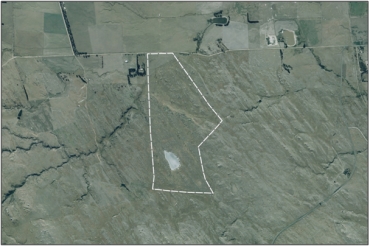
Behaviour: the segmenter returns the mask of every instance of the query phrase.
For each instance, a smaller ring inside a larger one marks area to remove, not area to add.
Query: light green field
[[[361,16],[368,13],[368,2],[364,2],[366,1],[362,2],[350,2],[350,15],[353,16]]]
[[[60,14],[56,14],[44,13],[44,31],[45,33],[49,33],[66,34],[66,30],[62,15]]]

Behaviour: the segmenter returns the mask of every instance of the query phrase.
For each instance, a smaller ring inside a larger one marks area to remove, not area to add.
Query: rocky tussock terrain
[[[1,190],[2,244],[339,244],[368,244],[368,142],[367,37],[364,33],[367,6],[344,3],[205,3],[107,3],[20,3],[2,2],[3,41],[2,58],[2,183]],[[274,35],[276,27],[289,25],[296,28],[297,46],[284,48],[284,43],[268,46],[264,35]],[[149,129],[151,121],[156,177],[155,188],[209,192],[200,163],[200,151],[206,178],[215,194],[187,194],[164,192],[152,190],[153,173]],[[146,52],[171,51],[172,49],[184,68],[170,55],[149,56],[151,115],[149,119],[147,75],[141,76],[134,68],[147,68]],[[79,54],[74,56],[61,21],[66,21],[59,7],[65,7]],[[206,21],[221,9],[233,20],[228,28],[213,26]],[[185,69],[223,122],[197,150],[199,145],[220,121],[185,74]],[[163,151],[174,153],[181,166],[172,172]],[[258,21],[250,24],[246,18]],[[80,54],[93,51],[99,54]]]
[[[119,67],[105,69],[83,66],[75,58],[57,58],[37,59],[17,60],[10,61],[3,73],[2,124],[2,207],[3,243],[173,243],[233,243],[237,244],[272,243],[367,243],[367,139],[367,98],[363,91],[356,89],[356,77],[352,69],[354,49],[321,49],[285,50],[281,59],[280,51],[256,51],[230,52],[210,57],[196,56],[177,56],[212,106],[225,121],[201,147],[203,162],[207,178],[214,191],[215,195],[175,194],[151,191],[152,174],[149,139],[146,77],[135,77],[130,85],[120,77]],[[191,108],[191,101],[198,101],[201,95],[185,90],[172,90],[171,97],[188,97],[180,115],[186,118],[201,119]],[[337,63],[324,63],[325,56],[339,56],[347,65],[346,78],[341,78]],[[202,120],[205,135],[217,121],[208,112]],[[175,63],[169,59],[152,70],[153,74],[171,70]],[[162,73],[162,79],[176,79],[176,73]],[[86,85],[76,74],[90,79]],[[291,66],[289,73],[282,67],[282,63]],[[119,55],[110,59],[123,60]],[[181,82],[184,74],[177,73]],[[22,115],[16,119],[22,108]]]

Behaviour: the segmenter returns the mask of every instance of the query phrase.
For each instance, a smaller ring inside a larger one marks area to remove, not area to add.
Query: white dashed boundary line
[[[152,169],[153,173],[152,190],[176,193],[197,194],[214,194],[214,193],[206,178],[204,171],[200,149],[200,147],[209,137],[220,125],[223,121],[222,119],[212,107],[194,82],[193,80],[173,52],[161,52],[159,53],[147,53],[147,72],[148,94],[148,101],[149,123],[150,143],[151,153]],[[207,104],[212,110],[215,114],[220,120],[219,124],[214,128],[198,146],[198,150],[201,166],[204,179],[208,186],[210,190],[210,192],[202,192],[186,191],[172,190],[160,189],[154,188],[155,180],[155,171],[154,166],[153,149],[152,138],[151,121],[150,98],[149,72],[149,55],[173,55],[176,60],[179,64],[190,80],[196,88]]]

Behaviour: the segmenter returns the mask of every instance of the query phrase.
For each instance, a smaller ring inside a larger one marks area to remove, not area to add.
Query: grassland
[[[2,244],[296,244],[368,244],[368,36],[367,3],[328,2],[64,2],[77,50],[90,54],[74,56],[58,2],[2,2],[2,186]],[[147,65],[145,52],[173,51],[200,90],[223,120],[222,125],[200,146],[205,174],[214,194],[180,194],[152,190],[153,175],[149,125],[151,121],[156,179],[155,188],[200,191],[209,191],[203,176],[197,147],[219,121],[172,55],[151,55]],[[278,36],[282,29],[294,30],[298,43],[294,46],[287,46],[281,41],[274,46],[267,46],[266,36]],[[150,65],[151,120],[149,119],[147,76],[128,77],[128,69],[137,67],[137,59],[146,67]],[[231,19],[230,25],[225,27],[216,26],[208,21],[219,10]],[[180,159],[181,167],[171,171],[163,150],[172,152]]]

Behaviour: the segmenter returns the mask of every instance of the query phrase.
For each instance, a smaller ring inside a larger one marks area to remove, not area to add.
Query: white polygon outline
[[[222,119],[211,106],[206,99],[183,66],[173,52],[163,52],[159,53],[147,53],[147,71],[148,93],[148,100],[149,122],[150,144],[151,149],[151,153],[152,167],[153,173],[152,190],[159,191],[178,193],[197,194],[214,194],[214,193],[207,180],[204,171],[201,154],[200,149],[200,147],[209,137],[219,126],[223,121]],[[170,55],[172,54],[186,74],[203,98],[207,104],[212,110],[220,120],[219,124],[214,128],[198,146],[198,151],[200,159],[201,166],[204,179],[208,186],[211,192],[205,192],[183,191],[174,190],[158,189],[154,189],[155,177],[154,161],[153,154],[152,133],[151,129],[150,98],[149,74],[149,55],[164,55],[162,54],[166,54]]]

